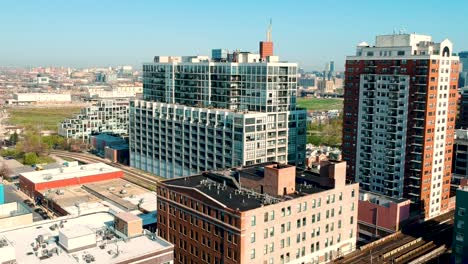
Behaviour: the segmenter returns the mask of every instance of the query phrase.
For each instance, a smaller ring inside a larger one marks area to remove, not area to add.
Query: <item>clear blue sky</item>
[[[432,35],[436,42],[448,38],[454,42],[455,52],[468,49],[467,17],[468,1],[418,1],[414,0],[370,1],[347,0],[337,1],[328,0],[280,1],[271,0],[245,1],[187,1],[151,0],[146,1],[92,0],[42,0],[32,1],[15,0],[0,2],[0,66],[48,65],[81,67],[131,64],[136,65],[152,60],[153,55],[210,55],[211,48],[241,49],[258,52],[258,41],[264,39],[269,19],[273,19],[273,40],[275,44],[275,52],[281,59],[299,62],[304,69],[322,69],[327,61],[334,60],[338,69],[342,69],[345,56],[353,53],[356,45],[363,40],[373,44],[375,34],[392,33],[393,29],[403,28],[407,31]]]

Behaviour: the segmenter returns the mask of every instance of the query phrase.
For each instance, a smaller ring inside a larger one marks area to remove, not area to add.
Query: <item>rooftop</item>
[[[277,163],[271,162],[245,167],[219,171],[207,172],[197,175],[167,180],[161,183],[175,188],[182,187],[178,190],[183,192],[190,188],[211,198],[222,206],[241,211],[246,211],[267,205],[285,201],[329,190],[334,189],[334,180],[314,172],[305,170],[296,170],[294,166],[277,164]],[[255,184],[258,182],[263,182],[265,175],[265,166],[279,166],[279,169],[286,168],[292,168],[295,173],[294,177],[295,181],[294,192],[286,195],[281,195],[270,193],[263,191],[262,184]]]
[[[39,171],[21,173],[20,176],[22,176],[34,183],[41,183],[53,181],[57,181],[66,179],[70,179],[84,177],[98,174],[114,172],[119,172],[121,170],[108,165],[103,163],[93,163],[91,164],[82,165],[76,166],[64,167]]]
[[[409,202],[411,201],[405,198],[395,198],[391,197],[381,194],[368,191],[360,190],[359,193],[359,201],[368,201],[368,202],[388,207],[390,203],[394,203],[396,204]]]
[[[128,238],[113,229],[113,224],[115,216],[107,212],[101,212],[77,217],[63,217],[52,220],[39,222],[28,226],[14,228],[0,232],[0,248],[3,252],[0,256],[0,263],[14,260],[18,263],[64,264],[69,263],[122,263],[142,256],[159,252],[172,251],[173,245],[151,233],[147,232],[136,237]],[[73,239],[80,236],[84,236],[90,233],[94,234],[92,243],[88,243],[82,239]],[[67,252],[63,245],[71,245],[71,240],[77,248],[72,252]]]
[[[0,204],[0,219],[12,217],[27,214],[31,214],[32,210],[22,203],[18,202],[12,202],[8,203]]]
[[[156,194],[153,192],[140,187],[123,179],[115,179],[86,184],[79,186],[71,186],[62,188],[45,190],[41,191],[42,195],[53,201],[64,210],[70,214],[76,215],[79,213],[85,213],[106,210],[110,209],[116,212],[133,211],[139,210],[145,212],[149,212],[156,211],[157,207],[156,200]]]

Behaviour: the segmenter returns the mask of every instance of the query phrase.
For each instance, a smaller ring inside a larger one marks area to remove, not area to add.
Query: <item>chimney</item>
[[[325,164],[321,165],[320,170],[320,176],[323,177],[327,177],[333,180],[334,180],[335,189],[337,187],[345,186],[346,182],[346,162],[344,161],[343,161],[335,163],[333,162],[328,162]]]
[[[283,164],[273,164],[265,166],[264,171],[264,189],[265,193],[273,195],[286,195],[291,194],[295,192],[296,167],[291,165]]]

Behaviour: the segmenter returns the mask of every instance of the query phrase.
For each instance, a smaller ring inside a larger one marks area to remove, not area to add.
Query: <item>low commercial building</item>
[[[111,146],[106,146],[104,150],[104,158],[109,160],[113,162],[120,163],[124,165],[129,165],[130,156],[129,151],[129,145],[127,144],[123,144],[119,145]]]
[[[33,222],[33,218],[32,211],[25,205],[21,203],[17,202],[11,202],[9,203],[0,203],[0,230],[7,228],[30,224]]]
[[[82,109],[80,113],[73,118],[67,119],[60,124],[59,127],[58,134],[66,138],[81,139],[84,141],[88,141],[93,134],[106,133],[121,135],[128,135],[129,111],[129,100],[100,100],[93,105]]]
[[[41,197],[39,191],[48,189],[59,188],[75,185],[79,185],[89,183],[119,178],[123,178],[123,172],[119,169],[113,167],[102,163],[95,163],[91,164],[81,165],[78,166],[64,167],[53,169],[22,173],[19,177],[19,186],[20,190],[30,197],[35,198]]]
[[[10,104],[25,105],[31,104],[64,103],[69,103],[73,100],[71,100],[71,96],[70,94],[48,93],[16,93],[13,95],[13,99],[8,100],[9,105]]]
[[[127,222],[127,218],[107,212],[98,212],[93,214],[69,217],[63,217],[48,221],[44,221],[19,228],[17,227],[6,230],[0,232],[0,263],[56,264],[81,263],[110,263],[121,264],[132,263],[147,264],[152,263],[173,264],[173,245],[154,234],[143,229],[133,228],[125,230],[125,226],[132,226],[132,222]]]
[[[293,166],[274,163],[268,163],[222,171],[205,172],[198,175],[162,181],[158,187],[158,230],[160,235],[174,244],[175,248],[174,263],[324,263],[349,253],[355,249],[357,228],[357,210],[359,185],[346,183],[345,179],[346,162],[335,163],[322,166],[319,174],[308,171],[298,170]]]
[[[60,188],[50,189],[40,191],[40,199],[43,205],[59,215],[79,215],[92,213],[107,210],[116,213],[128,212],[143,219],[143,225],[145,229],[151,230],[155,230],[156,222],[157,199],[155,192],[146,189],[122,179],[113,179],[104,181],[97,182]]]
[[[101,134],[97,135],[91,136],[91,144],[93,148],[97,155],[104,157],[105,151],[106,146],[110,147],[118,145],[127,144],[127,142],[124,138],[107,134]]]
[[[402,198],[401,199],[393,198],[379,194],[365,191],[361,191],[359,196],[358,211],[358,223],[359,241],[363,243],[367,243],[373,240],[375,240],[396,232],[400,230],[401,226],[401,223],[408,219],[410,215],[410,200]]]

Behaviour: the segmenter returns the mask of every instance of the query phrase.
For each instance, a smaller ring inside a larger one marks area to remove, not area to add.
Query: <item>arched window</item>
[[[450,51],[448,47],[444,47],[442,56],[445,57],[450,57]]]

